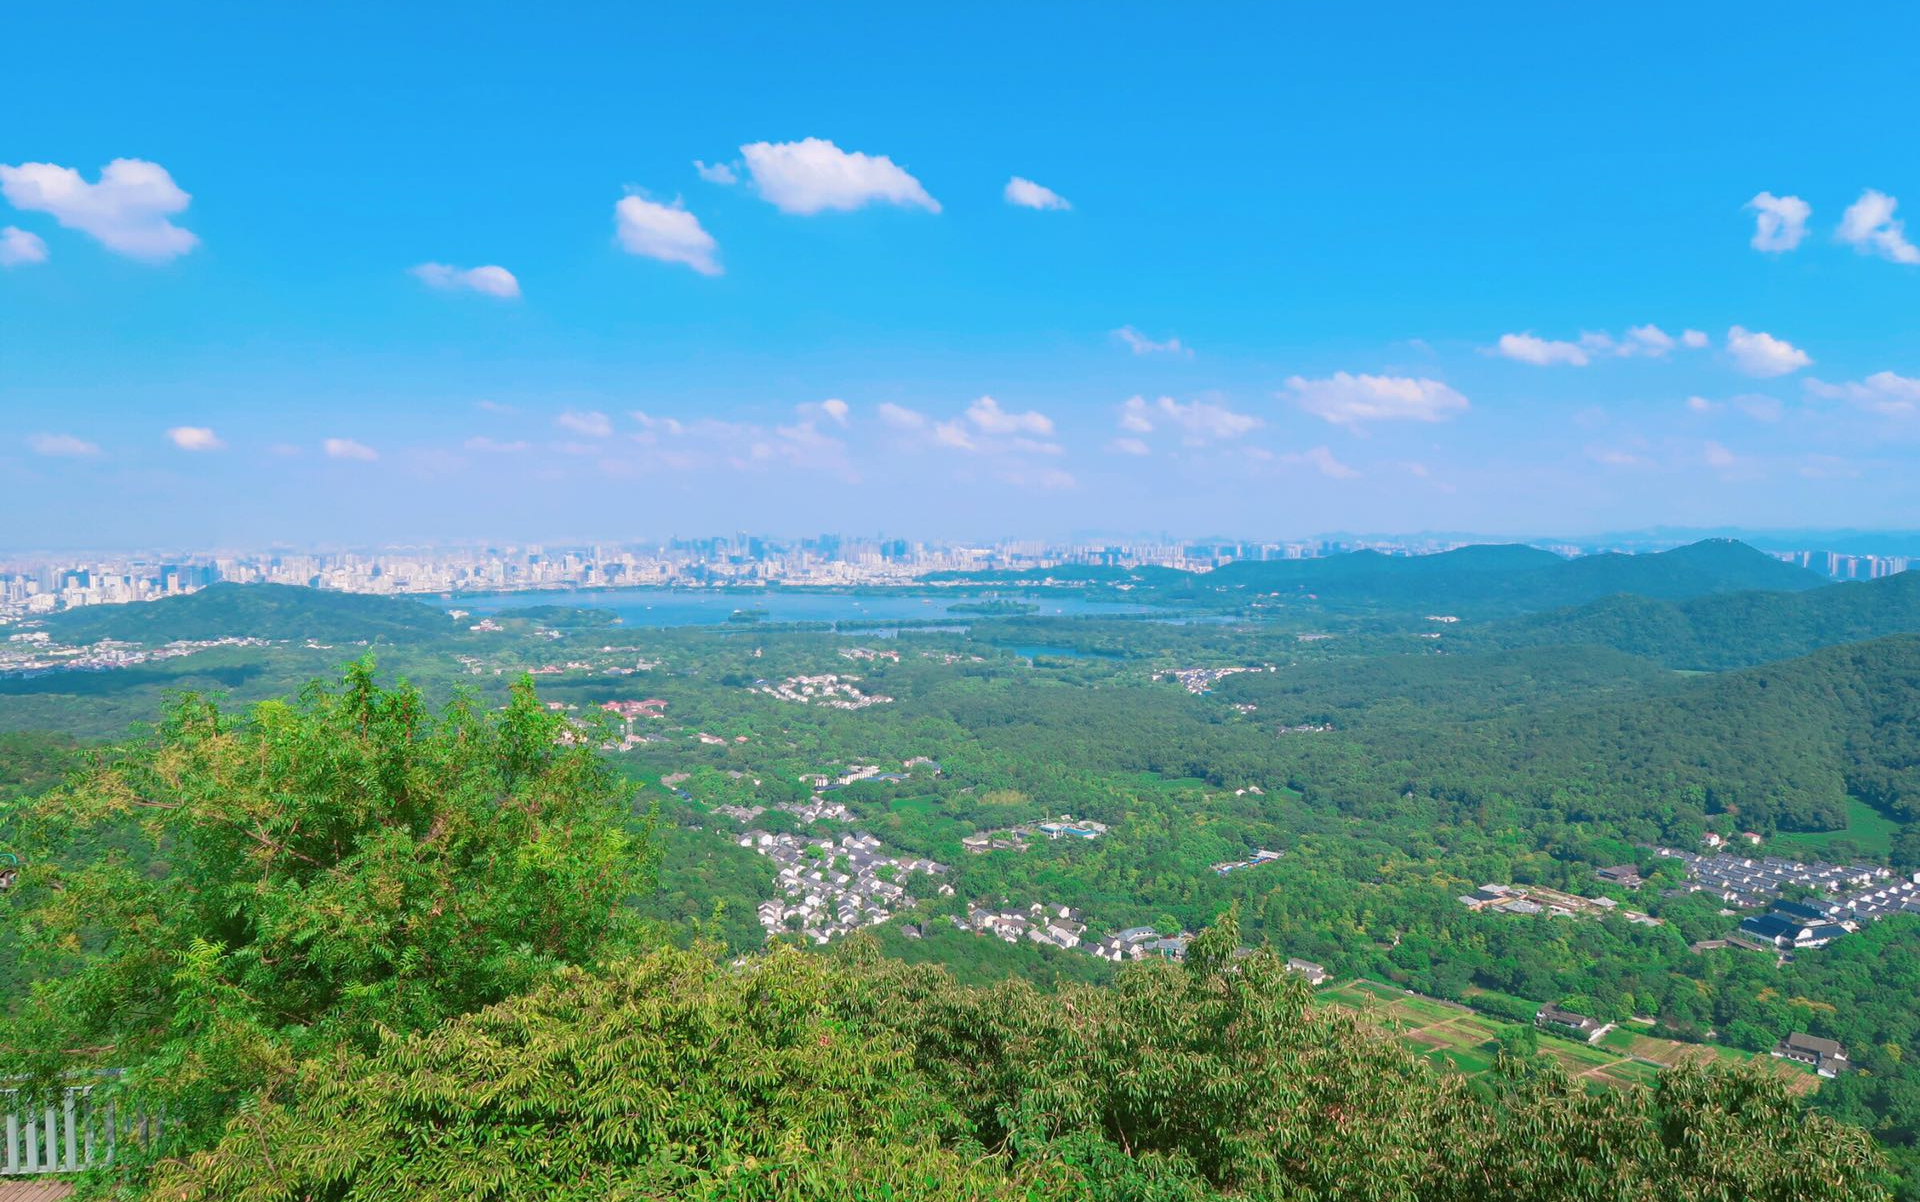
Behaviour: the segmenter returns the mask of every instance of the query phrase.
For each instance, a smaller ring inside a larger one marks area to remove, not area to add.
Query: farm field
[[[1426,1060],[1472,1076],[1492,1070],[1496,1060],[1499,1031],[1511,1023],[1459,1004],[1415,994],[1373,981],[1358,980],[1319,991],[1317,1002],[1370,1012],[1399,1032],[1403,1040]],[[1539,1050],[1559,1062],[1572,1077],[1614,1087],[1653,1085],[1660,1067],[1674,1065],[1697,1055],[1730,1062],[1753,1060],[1779,1075],[1792,1077],[1797,1092],[1809,1093],[1818,1087],[1818,1076],[1793,1064],[1728,1048],[1669,1041],[1618,1026],[1591,1045],[1541,1032]]]

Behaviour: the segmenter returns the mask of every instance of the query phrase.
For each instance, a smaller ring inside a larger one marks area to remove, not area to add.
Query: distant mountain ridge
[[[1751,666],[1807,654],[1820,649],[1920,630],[1920,572],[1909,572],[1870,582],[1828,584],[1808,591],[1715,593],[1676,600],[1619,594],[1581,605],[1518,618],[1483,632],[1487,643],[1504,648],[1584,644],[1604,647],[1655,660],[1669,667],[1715,671]]]
[[[44,628],[58,641],[79,645],[105,639],[145,643],[242,637],[350,642],[388,638],[441,637],[456,629],[446,612],[412,600],[334,592],[282,584],[242,584],[223,582],[185,595],[123,605],[95,606],[59,612],[44,619]]]
[[[1482,615],[1529,612],[1579,604],[1615,594],[1671,599],[1740,591],[1805,591],[1828,584],[1821,576],[1732,540],[1711,540],[1648,555],[1602,554],[1567,560],[1547,551],[1521,545],[1472,546],[1427,556],[1391,556],[1367,551],[1318,559],[1240,562],[1221,568],[1208,578],[1214,583],[1260,591],[1311,593],[1328,604],[1363,607],[1459,609]]]

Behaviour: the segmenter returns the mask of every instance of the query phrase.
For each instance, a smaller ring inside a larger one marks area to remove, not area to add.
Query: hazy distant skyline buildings
[[[208,21],[111,0],[80,23],[54,6],[9,14],[14,55],[1,77],[0,176],[0,546],[193,547],[617,538],[628,530],[897,528],[947,540],[1137,529],[1305,538],[1316,530],[1600,530],[1649,526],[1906,527],[1920,511],[1920,246],[1920,162],[1909,123],[1857,115],[1908,112],[1920,9],[1877,13],[1870,38],[1842,22],[1751,22],[1729,54],[1723,13],[1663,10],[1660,36],[1583,13],[1238,9],[1089,21],[1079,11],[854,7],[830,23],[805,9],[664,14],[471,9],[450,55],[445,20],[427,10],[385,13],[376,34],[345,12],[261,9]],[[1790,118],[1755,120],[1778,109],[1778,80],[1795,80]]]

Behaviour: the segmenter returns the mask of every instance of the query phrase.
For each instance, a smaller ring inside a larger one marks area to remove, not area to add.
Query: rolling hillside
[[[272,639],[311,639],[334,642],[436,638],[451,634],[456,627],[444,612],[416,601],[330,592],[288,585],[220,583],[188,595],[134,604],[92,607],[61,612],[45,619],[43,628],[62,643],[78,644],[107,639],[144,643],[213,639],[230,636]]]
[[[1484,632],[1484,642],[1499,647],[1594,644],[1654,660],[1673,669],[1720,670],[1750,666],[1807,654],[1822,648],[1920,630],[1920,571],[1869,582],[1836,584],[1801,592],[1742,592],[1694,597],[1676,601],[1644,596],[1616,595],[1580,606],[1521,618]]]

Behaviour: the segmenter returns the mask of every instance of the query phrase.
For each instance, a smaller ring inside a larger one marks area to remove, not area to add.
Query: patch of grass
[[[1903,824],[1857,798],[1849,798],[1847,804],[1847,824],[1842,830],[1821,832],[1800,832],[1778,835],[1772,842],[1779,850],[1811,857],[1823,856],[1836,841],[1845,841],[1872,855],[1884,858],[1891,854],[1893,840],[1903,828]]]

